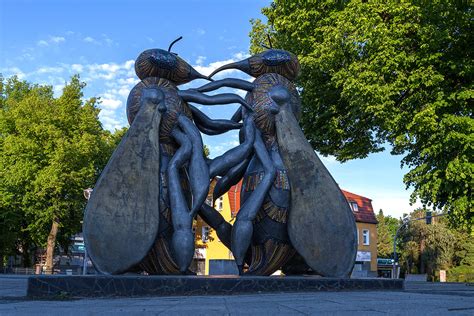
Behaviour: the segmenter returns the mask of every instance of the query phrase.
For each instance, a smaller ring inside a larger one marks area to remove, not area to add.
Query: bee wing
[[[308,265],[317,273],[329,277],[346,277],[350,274],[354,264],[357,250],[356,237],[356,228],[354,216],[344,196],[335,181],[322,163],[305,137],[289,106],[280,107],[280,111],[276,118],[276,128],[280,153],[287,170],[291,187],[291,206],[288,223],[288,231],[290,239],[294,247],[305,260]]]
[[[113,154],[95,186],[94,190],[87,205],[84,218],[84,238],[87,251],[95,266],[101,272],[107,274],[116,274],[124,272],[142,260],[154,243],[158,231],[159,219],[159,195],[160,181],[159,158],[159,127],[161,116],[155,105],[146,101],[139,111],[130,128]]]

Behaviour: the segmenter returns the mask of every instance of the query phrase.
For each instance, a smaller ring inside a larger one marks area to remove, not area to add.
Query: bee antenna
[[[270,48],[273,48],[271,40],[270,34],[267,34],[267,37]]]
[[[184,37],[181,36],[176,39],[169,45],[168,52],[170,52],[173,45]]]
[[[264,48],[267,49],[272,49],[266,45],[262,43],[259,44],[259,45]]]

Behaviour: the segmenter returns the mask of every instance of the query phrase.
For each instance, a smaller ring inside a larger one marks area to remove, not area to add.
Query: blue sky
[[[102,99],[100,119],[105,128],[112,130],[127,125],[125,110],[126,99],[130,90],[138,81],[134,71],[134,60],[143,50],[151,48],[167,48],[170,42],[181,35],[184,39],[174,45],[173,50],[202,73],[207,74],[223,64],[248,57],[250,18],[262,18],[260,10],[271,1],[152,1],[94,0],[43,1],[0,0],[0,72],[6,77],[17,74],[20,78],[33,82],[53,85],[56,94],[60,94],[62,88],[72,75],[78,73],[87,84],[85,97],[98,96]],[[408,202],[410,192],[406,191],[402,179],[407,170],[400,169],[400,157],[392,156],[387,152],[370,155],[367,159],[356,160],[341,164],[331,157],[320,157],[342,189],[371,198],[376,211],[381,208],[387,213],[397,217],[414,209]],[[213,157],[238,144],[237,134],[231,132],[220,136],[204,137],[204,141],[210,148]],[[229,118],[236,109],[236,105],[201,107],[210,117]],[[227,71],[219,75],[248,79],[249,77],[237,71]],[[199,80],[180,87],[185,88],[202,85],[206,81]]]

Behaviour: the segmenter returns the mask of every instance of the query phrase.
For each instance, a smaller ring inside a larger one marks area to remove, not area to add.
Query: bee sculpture
[[[305,137],[298,123],[300,112],[300,100],[297,89],[292,82],[298,75],[299,65],[297,57],[293,54],[283,50],[270,49],[242,61],[222,66],[213,72],[210,76],[227,69],[238,69],[256,78],[253,82],[230,78],[211,82],[197,89],[201,92],[211,91],[223,87],[232,87],[248,91],[245,99],[253,111],[242,106],[231,119],[235,122],[244,121],[244,128],[249,121],[255,124],[253,147],[247,156],[243,153],[234,159],[238,161],[217,183],[214,190],[214,198],[217,198],[242,179],[241,206],[233,226],[231,236],[231,248],[239,270],[239,274],[270,275],[283,266],[297,253],[302,256],[307,264],[318,274],[330,277],[345,277],[349,275],[353,267],[357,250],[355,221],[351,210],[338,186],[322,163]],[[248,264],[248,270],[244,272],[244,263]],[[242,141],[246,140],[243,134]]]
[[[194,102],[207,105],[238,103],[252,111],[251,107],[238,95],[228,93],[208,96],[195,90],[179,90],[176,86],[199,78],[208,79],[171,51],[174,41],[168,50],[156,49],[147,50],[140,54],[135,63],[136,74],[141,80],[131,91],[127,101],[127,115],[130,127],[102,172],[87,205],[84,218],[84,239],[90,257],[98,271],[107,274],[118,274],[133,270],[143,270],[150,274],[190,274],[189,267],[194,254],[194,235],[192,231],[192,223],[197,213],[216,230],[219,237],[229,246],[231,227],[216,210],[204,204],[209,188],[210,174],[227,172],[236,160],[229,156],[248,154],[252,146],[254,129],[251,121],[243,128],[247,141],[219,159],[209,162],[205,159],[200,131],[213,135],[240,128],[242,124],[229,120],[213,120],[186,102]]]

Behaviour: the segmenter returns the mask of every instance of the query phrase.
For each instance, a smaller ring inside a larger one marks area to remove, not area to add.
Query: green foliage
[[[269,21],[252,20],[251,51],[256,52],[261,49],[257,44],[263,41],[266,31],[271,34],[274,47],[288,50],[298,55],[303,70],[297,83],[302,89],[303,112],[302,125],[306,136],[315,149],[324,154],[334,155],[341,161],[365,157],[370,153],[382,151],[386,142],[392,144],[392,153],[405,155],[401,163],[411,168],[404,178],[407,187],[413,187],[412,202],[419,198],[424,205],[450,212],[450,225],[471,229],[474,222],[474,209],[472,200],[473,142],[474,121],[472,117],[473,77],[472,47],[474,33],[472,29],[473,8],[471,3],[460,1],[377,1],[335,0],[302,1],[276,0],[262,11]]]
[[[442,217],[433,218],[432,225],[427,225],[424,220],[412,220],[418,218],[422,218],[425,214],[425,210],[419,209],[410,214],[411,221],[406,228],[401,231],[399,243],[401,258],[400,262],[404,269],[408,273],[426,273],[433,279],[437,276],[437,271],[442,269],[448,271],[448,279],[453,280],[472,279],[474,268],[474,241],[470,235],[465,231],[455,230],[448,226],[446,220]],[[471,269],[471,274],[467,273]]]
[[[204,153],[204,157],[207,158],[209,158],[210,152],[210,150],[208,146],[204,144],[203,149]]]
[[[447,276],[447,280],[450,282],[474,282],[474,234],[468,234],[464,232],[458,232],[457,237],[455,253],[454,260],[456,266],[448,271]]]
[[[376,216],[378,222],[377,227],[377,247],[378,257],[383,258],[392,258],[393,254],[393,240],[397,230],[400,224],[399,220],[390,216],[384,216],[383,212],[381,209]]]
[[[60,233],[58,239],[62,245],[67,245],[70,236],[80,231],[80,224],[85,203],[83,188],[92,187],[116,144],[113,135],[103,129],[98,119],[99,110],[96,106],[96,99],[83,100],[82,90],[85,85],[75,75],[64,88],[61,97],[54,97],[52,87],[35,85],[14,77],[6,80],[1,77],[0,120],[0,241],[0,255],[12,254],[17,249],[17,243],[44,246],[53,221],[58,221],[60,225]]]

